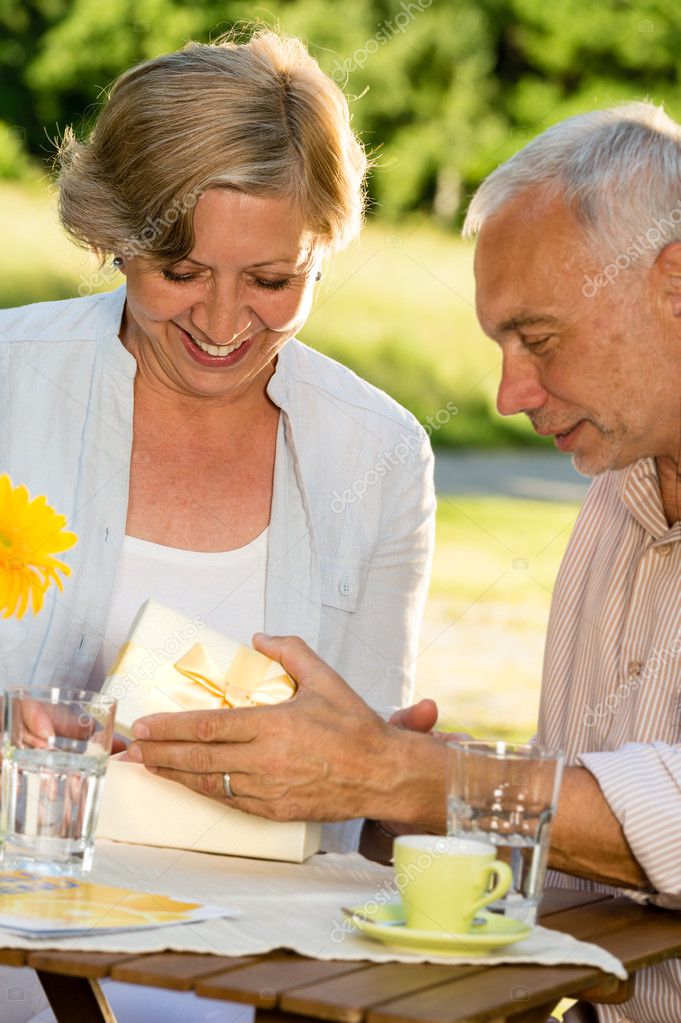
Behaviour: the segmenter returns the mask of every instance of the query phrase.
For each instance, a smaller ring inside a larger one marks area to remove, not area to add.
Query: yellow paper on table
[[[234,917],[239,915],[227,908],[180,901],[164,895],[104,885],[67,877],[34,876],[25,871],[0,873],[0,928],[15,933],[40,937],[53,937],[61,935],[84,935],[154,928],[221,917]]]
[[[269,705],[285,701],[295,693],[295,683],[279,664],[255,650],[244,646],[206,627],[199,617],[191,620],[149,599],[139,610],[130,633],[106,679],[102,692],[117,698],[116,731],[131,738],[131,726],[137,718],[151,713]]]

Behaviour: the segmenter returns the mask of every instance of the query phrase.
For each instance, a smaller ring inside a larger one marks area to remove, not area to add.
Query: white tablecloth
[[[538,926],[527,939],[489,956],[452,959],[397,951],[360,935],[343,915],[340,906],[355,906],[374,900],[385,903],[392,894],[392,869],[371,863],[358,854],[320,854],[301,864],[272,862],[98,841],[92,881],[172,896],[189,901],[223,905],[241,912],[239,919],[220,919],[152,930],[86,938],[27,940],[0,930],[0,942],[3,947],[114,951],[141,953],[168,950],[236,956],[263,953],[282,947],[317,959],[366,960],[376,962],[539,963],[547,965],[591,965],[624,979],[627,973],[620,962],[602,948]]]

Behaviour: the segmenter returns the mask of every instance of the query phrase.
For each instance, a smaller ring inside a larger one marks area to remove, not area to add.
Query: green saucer
[[[502,915],[483,911],[476,917],[482,922],[474,924],[468,933],[459,934],[411,929],[403,924],[404,916],[401,903],[393,902],[378,907],[369,914],[364,906],[352,907],[350,914],[353,924],[366,936],[398,949],[440,956],[466,957],[486,954],[494,950],[523,940],[531,934],[532,926]]]

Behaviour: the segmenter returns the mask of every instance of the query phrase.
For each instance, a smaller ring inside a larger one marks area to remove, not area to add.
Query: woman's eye
[[[291,285],[293,278],[288,278],[277,280],[267,280],[256,278],[254,279],[256,286],[257,286],[266,290],[271,290],[276,291],[281,290]]]
[[[166,280],[175,283],[184,283],[192,281],[196,279],[196,274],[177,274],[168,269],[163,269],[161,272],[162,277]]]
[[[282,290],[292,285],[295,279],[294,277],[287,277],[287,278],[275,280],[270,280],[259,278],[253,278],[254,284],[258,287],[265,290],[275,291]],[[192,273],[179,274],[169,269],[161,269],[161,275],[165,280],[173,283],[180,284],[197,280],[200,274]]]

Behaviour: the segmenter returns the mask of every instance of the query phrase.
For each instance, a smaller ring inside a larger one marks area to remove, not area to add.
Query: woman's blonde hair
[[[193,209],[204,190],[213,187],[229,187],[252,195],[289,198],[318,245],[328,250],[342,248],[359,232],[363,218],[366,153],[351,127],[347,100],[335,83],[322,71],[300,40],[261,29],[242,45],[225,40],[209,44],[190,42],[183,49],[134,66],[117,79],[88,139],[80,142],[69,128],[60,144],[59,204],[62,223],[69,235],[104,260],[108,254],[141,255],[155,266],[174,265],[190,253],[193,246]]]

